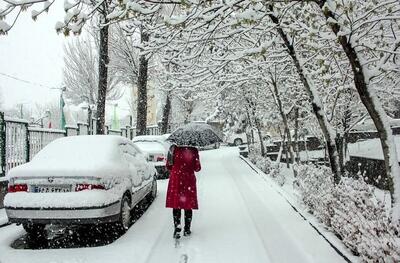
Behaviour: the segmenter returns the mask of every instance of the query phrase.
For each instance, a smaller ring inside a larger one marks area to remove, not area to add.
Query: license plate
[[[44,186],[40,185],[38,186],[34,186],[34,192],[41,193],[56,193],[71,192],[71,187],[70,185],[52,186],[42,185]]]

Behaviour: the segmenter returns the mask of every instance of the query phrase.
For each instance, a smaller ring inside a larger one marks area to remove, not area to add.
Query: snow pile
[[[390,220],[389,213],[385,208],[385,204],[381,200],[375,196],[375,188],[365,182],[362,178],[358,179],[343,177],[341,181],[338,185],[334,185],[332,180],[333,176],[329,168],[325,167],[318,167],[311,165],[300,165],[295,168],[298,172],[297,183],[297,189],[301,199],[308,209],[313,214],[341,239],[346,246],[351,249],[354,254],[359,255],[365,262],[400,262],[400,227],[392,224]]]
[[[250,149],[249,156],[249,160],[258,168],[266,174],[270,176],[276,180],[279,185],[284,185],[286,181],[286,179],[283,173],[280,173],[280,168],[279,163],[276,163],[272,161],[268,158],[267,157],[263,157],[253,148],[254,149]],[[252,148],[252,146],[249,147]]]

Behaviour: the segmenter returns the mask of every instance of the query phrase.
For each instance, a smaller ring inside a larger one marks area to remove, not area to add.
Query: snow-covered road
[[[192,236],[183,238],[176,244],[173,238],[172,212],[164,207],[167,181],[160,181],[158,196],[148,210],[130,229],[126,234],[110,245],[92,248],[31,250],[13,249],[9,245],[25,232],[21,227],[13,225],[0,228],[0,263],[37,262],[120,262],[155,263],[196,262],[200,263],[225,262],[234,263],[255,262],[344,262],[343,258],[305,221],[298,215],[275,189],[261,178],[239,157],[237,148],[223,148],[218,150],[205,151],[201,153],[202,171],[198,174],[199,210],[194,212],[192,231]]]

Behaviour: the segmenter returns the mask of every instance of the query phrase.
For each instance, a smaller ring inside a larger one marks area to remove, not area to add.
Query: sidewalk
[[[8,224],[8,220],[5,209],[3,208],[1,208],[0,211],[0,227],[1,227]]]

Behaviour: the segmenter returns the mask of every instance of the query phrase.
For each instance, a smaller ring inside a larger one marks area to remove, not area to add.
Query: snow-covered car
[[[39,152],[30,162],[12,169],[8,173],[9,184],[4,203],[9,221],[13,223],[22,224],[28,233],[40,233],[44,228],[46,224],[58,224],[62,225],[111,223],[121,231],[126,231],[130,225],[131,213],[132,208],[144,199],[153,200],[157,193],[157,184],[154,166],[146,160],[141,151],[129,140],[120,136],[91,135],[60,138],[52,142]]]
[[[137,136],[132,139],[133,143],[145,154],[148,161],[154,164],[157,171],[157,178],[169,178],[169,172],[166,168],[166,158],[167,154],[170,144],[166,140],[167,136],[147,135]]]
[[[225,141],[228,145],[232,145],[237,146],[247,143],[247,138],[246,133],[242,132],[244,133],[229,132],[231,133],[227,134],[225,138],[226,138]]]
[[[232,146],[238,146],[243,144],[247,144],[247,136],[245,132],[240,133],[234,132],[230,132],[225,135],[225,143]],[[260,141],[259,139],[258,132],[256,129],[253,129],[254,141],[256,143]],[[264,135],[263,136],[263,140],[264,142],[268,142],[271,138],[272,137],[268,134]]]

